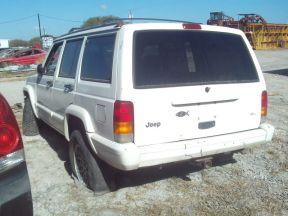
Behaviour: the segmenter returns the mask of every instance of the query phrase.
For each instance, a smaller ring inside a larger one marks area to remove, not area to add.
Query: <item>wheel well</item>
[[[27,98],[29,98],[29,95],[27,91],[23,91],[24,99]]]
[[[83,121],[79,118],[72,115],[69,115],[67,118],[67,124],[68,128],[69,138],[70,140],[70,137],[73,131],[78,130],[79,130],[82,135],[85,142],[86,146],[93,155],[95,156],[95,152],[89,144],[90,143],[87,136],[85,127]]]
[[[81,135],[85,135],[85,131],[86,131],[82,120],[79,118],[72,115],[69,115],[67,119],[67,122],[69,137],[74,130],[78,130],[83,134]]]

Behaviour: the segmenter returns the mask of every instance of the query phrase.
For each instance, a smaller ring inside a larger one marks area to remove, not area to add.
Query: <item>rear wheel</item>
[[[76,131],[72,132],[70,142],[70,151],[69,153],[71,165],[73,173],[77,179],[87,187],[92,190],[96,192],[101,193],[109,192],[110,190],[107,184],[102,171],[101,161],[97,157],[96,159],[88,148],[84,140],[86,139],[83,136],[80,131],[76,130]]]
[[[22,126],[23,134],[26,136],[34,136],[39,134],[39,131],[38,120],[35,115],[32,108],[31,102],[29,98],[30,97],[26,97],[24,102],[23,117],[22,123],[23,122]]]

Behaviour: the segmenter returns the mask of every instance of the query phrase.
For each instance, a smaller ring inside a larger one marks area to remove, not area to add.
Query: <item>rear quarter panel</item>
[[[119,44],[119,36],[117,32],[116,37],[114,52],[113,57],[112,76],[111,83],[104,83],[91,81],[81,80],[81,70],[82,60],[83,56],[80,57],[80,66],[76,84],[76,89],[74,97],[74,104],[83,108],[88,111],[90,117],[94,125],[94,131],[99,135],[105,138],[112,140],[114,139],[113,126],[113,116],[115,97],[117,85],[118,56]]]

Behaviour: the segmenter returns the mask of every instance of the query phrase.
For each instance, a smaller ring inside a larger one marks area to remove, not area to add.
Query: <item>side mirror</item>
[[[43,75],[44,73],[44,67],[43,69],[42,64],[38,64],[40,65],[37,65],[37,72],[39,75]]]

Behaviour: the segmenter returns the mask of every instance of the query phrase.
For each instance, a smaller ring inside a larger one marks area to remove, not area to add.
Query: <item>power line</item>
[[[21,21],[29,19],[36,16],[36,14],[33,15],[24,17],[16,19],[4,21],[2,22],[0,22],[0,24],[6,24],[10,23],[21,22]]]
[[[36,18],[37,16],[37,14],[33,14],[35,15],[32,15],[24,17],[11,20],[7,20],[2,22],[0,22],[0,26],[2,24],[6,24],[19,22],[32,18]],[[85,21],[75,20],[65,19],[51,16],[47,16],[47,15],[40,14],[40,16],[50,19],[61,21],[67,22],[82,23]]]
[[[79,23],[83,23],[83,21],[76,20],[72,20],[60,18],[51,16],[47,16],[47,15],[40,14],[40,16],[50,19],[59,20],[57,21],[71,22]]]

